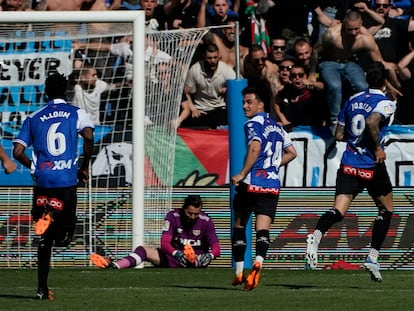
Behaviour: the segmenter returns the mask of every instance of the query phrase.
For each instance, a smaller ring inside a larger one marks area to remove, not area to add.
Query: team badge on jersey
[[[162,231],[168,231],[170,227],[170,222],[167,220],[165,220],[163,225],[162,227]]]
[[[193,235],[198,236],[200,235],[201,231],[202,230],[194,230],[192,231]]]

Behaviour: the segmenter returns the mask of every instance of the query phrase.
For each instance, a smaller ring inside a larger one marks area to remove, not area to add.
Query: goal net
[[[82,266],[89,265],[88,254],[93,251],[115,258],[126,255],[139,244],[158,247],[164,215],[171,207],[176,132],[175,121],[178,116],[183,93],[184,80],[194,52],[206,30],[202,29],[156,32],[145,28],[143,12],[120,12],[26,12],[7,15],[0,26],[0,89],[1,143],[10,156],[12,151],[12,139],[19,131],[27,115],[44,105],[43,84],[48,73],[59,72],[69,77],[68,103],[87,109],[95,123],[95,150],[91,165],[91,179],[88,185],[80,185],[78,189],[78,223],[73,241],[68,247],[54,249],[52,266],[78,265]],[[30,214],[33,182],[28,169],[19,166],[18,171],[10,175],[2,174],[0,192],[0,267],[30,267],[36,265],[37,238],[33,233]]]

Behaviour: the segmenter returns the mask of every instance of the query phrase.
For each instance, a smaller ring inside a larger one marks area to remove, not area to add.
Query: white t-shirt
[[[191,89],[190,93],[193,94],[193,100],[196,108],[203,111],[210,111],[214,109],[227,107],[226,106],[225,96],[218,91],[226,86],[226,80],[232,80],[236,78],[235,72],[230,66],[225,63],[220,61],[216,70],[212,77],[208,77],[204,70],[203,71],[202,60],[192,65],[188,72],[185,84]]]
[[[109,84],[104,81],[98,79],[96,82],[96,86],[93,90],[89,92],[85,90],[78,84],[74,86],[74,95],[73,99],[72,104],[83,109],[89,113],[91,119],[95,125],[100,125],[100,108],[101,96],[103,92],[109,90]]]

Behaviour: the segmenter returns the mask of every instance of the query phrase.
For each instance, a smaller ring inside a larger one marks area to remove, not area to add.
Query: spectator
[[[31,9],[30,4],[28,0],[4,0],[0,2],[0,11],[30,11]]]
[[[321,126],[326,125],[328,113],[328,108],[322,104],[326,102],[320,100],[322,96],[321,90],[316,90],[312,84],[307,84],[307,75],[302,65],[294,65],[290,72],[290,77],[291,83],[287,85],[279,92],[275,98],[274,107],[278,122],[283,126],[286,131],[291,131],[295,127],[300,125]]]
[[[312,33],[310,34],[311,38],[311,42],[316,42],[323,34],[329,27],[339,23],[343,20],[346,11],[349,7],[349,1],[339,0],[317,0],[316,2],[322,13],[328,18],[329,18],[329,22],[324,24],[320,22],[315,16],[312,19]]]
[[[288,58],[288,59],[281,60],[283,61],[279,64],[278,68],[279,70],[279,80],[281,85],[280,88],[279,92],[285,88],[285,87],[291,83],[290,74],[291,69],[292,69],[295,64],[294,60]]]
[[[397,122],[404,124],[414,124],[414,65],[414,48],[407,55],[402,58],[398,64],[398,71],[401,82],[403,96],[398,99],[396,114],[396,118]]]
[[[226,0],[212,0],[212,13],[208,9],[208,0],[201,0],[201,4],[197,19],[197,27],[201,28],[208,26],[216,26],[220,25],[228,19],[229,15],[238,16],[237,13],[231,12],[229,4]]]
[[[131,83],[133,75],[132,68],[133,67],[132,60],[133,53],[132,48],[132,36],[126,36],[119,38],[115,43],[99,42],[93,42],[85,43],[78,41],[72,43],[72,47],[76,50],[81,50],[83,49],[97,51],[109,51],[113,54],[120,57],[125,68],[125,78],[126,82]],[[171,56],[161,50],[152,42],[146,40],[146,47],[144,57],[145,61],[152,61],[156,65],[163,62],[168,62],[171,60]]]
[[[314,8],[313,0],[278,0],[273,2],[276,4],[268,10],[266,20],[270,37],[282,35],[289,41],[292,38],[299,36],[309,36],[308,29],[308,15]]]
[[[139,246],[130,254],[117,261],[113,261],[96,254],[90,256],[93,263],[100,268],[104,269],[106,268],[123,269],[136,267],[145,261],[149,262],[158,267],[169,268],[206,268],[214,258],[220,257],[220,247],[219,240],[216,234],[214,224],[210,217],[206,213],[202,211],[202,203],[201,198],[197,195],[189,195],[184,201],[183,206],[179,209],[174,209],[167,213],[161,237],[160,248],[155,249],[147,246]]]
[[[374,11],[370,9],[370,0],[356,0],[352,1],[334,0],[319,0],[318,5],[320,10],[315,10],[318,17],[321,16],[321,12],[322,13],[331,20],[321,19],[320,18],[312,20],[312,25],[313,29],[312,36],[312,42],[316,42],[323,34],[327,28],[335,25],[344,20],[347,10],[354,10],[360,12],[362,16],[368,20],[372,26],[382,25],[384,23],[384,19]],[[366,27],[371,34],[374,34],[376,30],[370,27]]]
[[[317,64],[313,64],[315,59],[314,56],[313,48],[310,43],[306,38],[298,38],[293,45],[292,52],[295,58],[297,63],[303,66],[308,77],[309,82],[305,82],[308,84],[312,83],[314,87],[319,90],[324,89],[324,84],[320,81],[319,72],[317,72]]]
[[[195,1],[191,0],[171,0],[163,4],[164,8],[168,13],[168,29],[192,28],[196,28],[197,24],[197,16],[200,9],[200,4]]]
[[[181,126],[182,121],[191,115],[190,107],[190,103],[188,98],[184,91],[181,98],[180,113],[178,118],[174,115],[172,111],[164,112],[162,108],[170,98],[169,94],[176,91],[173,87],[173,80],[176,78],[172,74],[171,62],[162,62],[157,65],[154,73],[156,78],[152,80],[152,84],[159,84],[154,89],[158,90],[156,95],[158,99],[157,103],[146,108],[146,113],[148,118],[147,121],[149,121],[155,118],[162,119],[166,123],[162,124],[167,127],[171,127],[175,129]],[[152,124],[152,122],[148,124]]]
[[[133,54],[131,46],[132,42],[132,36],[125,36],[120,38],[119,38],[112,43],[108,42],[104,42],[94,41],[90,42],[74,41],[72,44],[73,49],[79,54],[84,55],[86,59],[90,54],[93,55],[100,52],[109,52],[114,55],[118,56],[124,70],[123,71],[124,76],[120,79],[124,79],[128,82],[132,81],[132,56]],[[94,64],[91,64],[97,67],[101,67]],[[120,77],[115,77],[118,81]],[[113,71],[113,68],[110,69]]]
[[[203,49],[203,59],[191,66],[188,72],[184,88],[186,95],[191,101],[190,105],[191,113],[191,118],[187,118],[182,124],[182,126],[189,127],[202,127],[215,128],[228,124],[227,119],[227,110],[225,97],[227,89],[226,86],[226,80],[235,79],[235,71],[228,65],[219,60],[219,51],[217,45],[208,42]]]
[[[122,0],[122,4],[121,9],[132,10],[140,10],[141,8],[140,4],[140,0]]]
[[[327,101],[329,106],[330,114],[330,123],[334,126],[342,104],[342,79],[348,80],[353,93],[367,89],[367,85],[364,71],[355,61],[355,53],[363,51],[368,52],[372,61],[379,61],[383,62],[387,69],[395,72],[396,67],[383,61],[379,50],[372,36],[362,24],[362,19],[360,13],[353,11],[349,11],[343,23],[331,27],[326,31],[317,44],[314,49],[316,57],[321,56],[321,60],[319,67],[321,76],[326,88]]]
[[[263,49],[260,45],[254,44],[249,49],[249,53],[244,60],[242,68],[243,76],[247,79],[250,86],[254,86],[260,90],[262,99],[265,103],[265,110],[270,113],[270,108],[272,96],[275,96],[281,87],[279,81],[279,74],[277,65],[268,60],[265,56],[265,53]]]
[[[81,10],[87,10],[104,11],[109,10],[107,3],[107,0],[94,0],[96,1],[88,2],[84,2],[82,5]],[[118,1],[120,0],[115,0]]]
[[[163,5],[158,4],[158,0],[140,0],[141,11],[142,9],[145,13],[146,24],[149,29],[156,30],[163,30],[167,29],[167,16],[170,12],[166,12]]]
[[[214,43],[218,46],[221,60],[222,61],[227,64],[233,68],[235,68],[236,64],[235,38],[236,34],[235,33],[235,20],[230,17],[225,23],[228,27],[222,29],[223,36],[218,35],[213,33]],[[240,61],[242,61],[248,53],[248,48],[244,47],[245,46],[240,46]]]
[[[74,96],[72,102],[73,105],[83,109],[89,113],[91,121],[96,125],[100,124],[102,119],[101,117],[102,111],[101,107],[102,95],[103,93],[115,88],[115,84],[109,84],[99,78],[96,68],[87,64],[86,63],[80,71],[78,82],[74,87]]]
[[[313,48],[308,39],[304,38],[299,38],[295,40],[295,41],[292,48],[292,53],[295,58],[296,58],[296,62],[303,66],[308,74],[311,73],[313,64],[311,64],[312,58]]]
[[[354,9],[361,13],[363,20],[369,22],[368,26],[367,24],[366,26],[365,22],[363,24],[367,29],[369,33],[373,35],[377,32],[378,28],[379,27],[380,27],[384,24],[385,20],[383,16],[370,8],[370,3],[369,3],[361,1],[360,2],[356,2],[354,5]]]
[[[117,10],[121,8],[122,4],[122,0],[110,0],[108,4],[108,1],[106,1],[106,5],[108,10]]]
[[[184,92],[182,99],[181,98],[180,110],[178,118],[172,121],[171,126],[173,129],[179,128],[184,120],[191,116],[191,102],[190,100]]]
[[[287,39],[282,36],[276,36],[271,39],[271,44],[270,49],[271,47],[271,52],[269,55],[269,60],[277,65],[278,65],[286,58],[290,56],[286,53],[287,45]]]
[[[41,0],[34,9],[40,11],[80,11],[84,5],[91,6],[95,5],[101,7],[102,3],[106,9],[106,5],[105,0],[79,0],[73,1],[51,0]]]
[[[404,56],[409,53],[409,33],[414,31],[414,20],[410,19],[405,19],[393,18],[389,16],[391,8],[391,4],[390,0],[374,0],[374,11],[386,21],[381,25],[375,27],[374,38],[378,46],[382,56],[385,61],[397,64],[401,59]]]

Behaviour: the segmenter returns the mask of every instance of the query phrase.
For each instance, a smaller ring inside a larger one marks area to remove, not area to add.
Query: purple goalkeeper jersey
[[[163,229],[163,235],[166,234],[172,236],[171,246],[176,249],[182,250],[185,244],[190,244],[197,255],[207,253],[209,252],[212,245],[219,242],[213,222],[207,214],[203,212],[200,213],[194,224],[190,226],[182,223],[180,213],[181,215],[180,209],[174,209],[166,214]]]
[[[35,179],[36,186],[48,188],[56,188],[73,186],[77,184],[78,154],[78,134],[86,127],[94,128],[94,125],[85,110],[79,108],[66,103],[63,99],[55,99],[48,102],[47,105],[29,115],[24,122],[19,134],[13,141],[22,144],[25,148],[33,146],[31,172]]]

